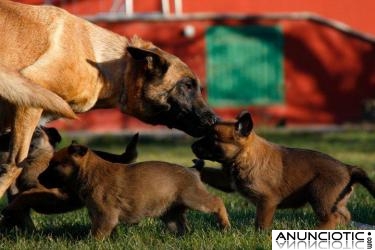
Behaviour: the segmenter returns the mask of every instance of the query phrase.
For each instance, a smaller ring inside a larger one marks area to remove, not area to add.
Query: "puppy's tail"
[[[123,154],[121,155],[124,160],[126,163],[130,163],[135,162],[138,156],[137,145],[139,137],[139,133],[136,133],[131,139],[131,140],[127,145],[125,150]]]
[[[365,171],[358,167],[352,166],[350,167],[351,175],[351,182],[352,184],[356,183],[360,183],[362,185],[369,191],[371,195],[375,198],[375,182],[374,182],[370,179]]]
[[[62,99],[61,97],[37,84],[33,83],[18,72],[9,70],[0,64],[0,97],[4,99],[10,103],[20,106],[29,106],[43,109],[64,117],[73,119],[77,118],[75,114],[67,102]]]

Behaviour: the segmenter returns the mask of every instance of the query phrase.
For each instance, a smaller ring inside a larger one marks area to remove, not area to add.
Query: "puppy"
[[[62,213],[72,211],[83,207],[83,204],[74,193],[71,193],[63,188],[48,189],[38,182],[38,177],[47,167],[53,155],[55,146],[61,141],[61,137],[59,133],[56,129],[43,127],[37,129],[34,133],[30,147],[29,153],[27,158],[23,164],[25,164],[20,175],[17,179],[15,184],[12,185],[8,194],[9,205],[1,212],[4,216],[0,224],[5,228],[16,227],[26,230],[33,230],[34,228],[30,215],[30,210],[33,209],[39,213],[46,214]],[[125,152],[119,155],[100,151],[94,151],[110,162],[126,163],[130,163],[135,161],[138,155],[137,151],[138,133],[136,133],[126,147]],[[1,145],[9,144],[9,135],[4,135],[0,137]],[[4,159],[8,152],[1,152],[0,154]]]
[[[39,174],[45,170],[49,163],[49,161],[52,157],[54,152],[54,148],[61,140],[61,136],[55,128],[37,127],[33,134],[29,149],[28,155],[27,159],[23,162],[22,171],[20,175],[17,179],[15,183],[8,189],[8,200],[12,200],[17,193],[31,188],[37,186],[37,178]],[[10,133],[0,135],[1,148],[0,149],[0,163],[6,162],[9,155],[8,151],[10,142]]]
[[[11,189],[12,197],[21,190],[21,192],[32,188],[40,186],[37,178],[48,166],[49,162],[53,155],[55,146],[61,142],[61,136],[55,128],[42,127],[37,127],[33,134],[27,158],[23,164],[24,164],[21,174],[16,181],[16,185],[12,185]],[[130,142],[127,145],[124,152],[119,155],[97,150],[94,150],[95,153],[105,160],[116,163],[131,163],[135,161],[138,155],[137,146],[139,135],[138,133],[132,137]],[[9,155],[10,133],[0,135],[1,148],[0,146],[0,163],[6,162],[7,158]]]
[[[78,144],[73,144],[68,147],[56,152],[47,169],[39,177],[39,181],[48,188],[59,187],[63,186],[71,192],[78,196],[88,209],[92,225],[92,233],[94,237],[100,239],[108,236],[119,222],[130,224],[138,223],[143,217],[160,217],[170,230],[181,236],[187,230],[185,212],[188,208],[211,213],[216,215],[221,228],[228,228],[230,225],[225,207],[221,199],[209,193],[199,178],[197,172],[171,163],[154,161],[137,163],[128,165],[111,163],[102,159],[86,147]]]
[[[203,159],[213,160],[222,163],[222,170],[209,169],[208,171],[200,165],[202,178],[205,182],[223,190],[223,186],[230,190],[234,188],[256,205],[256,229],[264,229],[271,226],[276,208],[297,208],[307,203],[311,205],[319,220],[318,229],[334,229],[338,223],[346,223],[350,221],[351,216],[346,206],[354,183],[361,183],[375,198],[375,184],[368,177],[365,171],[357,167],[345,164],[325,154],[311,150],[285,147],[271,143],[260,137],[253,130],[253,123],[250,113],[245,112],[240,114],[236,122],[221,122],[215,125],[212,133],[199,140],[192,145],[192,149],[196,156]]]

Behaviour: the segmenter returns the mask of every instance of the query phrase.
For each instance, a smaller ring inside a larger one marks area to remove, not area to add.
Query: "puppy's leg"
[[[231,174],[230,176],[229,170],[223,169],[218,169],[207,167],[205,167],[199,170],[201,178],[202,181],[210,186],[220,190],[224,192],[234,192],[237,191],[233,188]]]
[[[337,225],[344,216],[348,216],[345,209],[342,208],[344,204],[346,205],[345,198],[347,201],[346,195],[338,201],[337,200],[342,194],[342,192],[346,186],[349,181],[344,176],[333,181],[332,179],[317,178],[311,185],[310,203],[319,220],[319,223],[316,229],[322,230],[331,229],[335,229]],[[335,175],[339,177],[341,176]]]
[[[16,228],[27,231],[34,231],[35,227],[31,218],[30,213],[30,209],[23,209],[21,210],[7,211],[3,211],[3,217],[0,222],[0,228],[9,229],[16,227]]]
[[[31,189],[20,194],[2,211],[3,217],[0,223],[1,226],[10,227],[17,227],[24,230],[32,230],[35,228],[30,216],[30,210],[33,209],[38,213],[47,214],[51,214],[62,213],[72,211],[83,207],[83,203],[77,197],[63,192],[59,189],[48,189],[41,187]]]
[[[11,127],[12,132],[10,154],[6,164],[2,164],[1,166],[3,173],[0,177],[0,196],[1,198],[7,189],[15,180],[21,172],[22,168],[22,162],[27,156],[33,133],[40,119],[43,110],[39,109],[23,107],[16,107],[14,117]]]
[[[339,223],[344,225],[348,224],[351,220],[351,215],[350,211],[346,207],[353,190],[352,186],[348,189],[351,190],[339,201],[338,202],[336,206],[337,208],[337,212],[338,212],[340,216],[340,220]]]
[[[256,207],[256,217],[255,226],[257,230],[261,230],[269,228],[272,224],[274,214],[277,208],[277,204],[274,203],[268,200],[259,201]]]
[[[84,205],[77,196],[64,192],[62,190],[55,188],[51,189],[47,189],[43,187],[36,187],[21,193],[3,210],[6,211],[17,211],[22,210],[24,211],[32,209],[39,213],[46,214],[51,214],[62,213],[72,211],[83,207]]]
[[[216,216],[219,224],[222,229],[226,229],[230,227],[230,223],[228,217],[227,211],[222,200],[218,197],[209,193],[201,182],[196,185],[192,185],[184,190],[181,196],[182,202],[185,205],[189,208],[200,211],[208,213],[214,213]]]
[[[109,210],[105,211],[99,211],[95,209],[93,210],[89,208],[89,213],[92,224],[91,228],[91,232],[94,237],[99,240],[101,240],[109,236],[117,225],[118,223],[119,213],[115,211]]]
[[[173,207],[168,210],[161,218],[161,220],[165,223],[167,227],[171,232],[181,236],[188,230],[187,222],[185,213],[186,211],[186,207],[184,206],[176,206],[178,207]]]

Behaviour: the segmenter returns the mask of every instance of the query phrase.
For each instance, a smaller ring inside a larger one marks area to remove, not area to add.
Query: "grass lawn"
[[[33,213],[32,217],[37,228],[36,232],[32,234],[23,233],[15,230],[1,234],[0,249],[271,249],[271,231],[258,233],[254,231],[254,219],[255,211],[254,206],[238,195],[224,193],[211,189],[209,189],[224,199],[233,227],[227,232],[220,232],[217,227],[213,216],[192,211],[187,214],[191,230],[187,235],[177,238],[164,230],[164,226],[158,219],[146,219],[138,225],[129,227],[123,225],[119,226],[113,237],[102,242],[96,241],[89,236],[90,223],[85,209],[65,214],[47,216]],[[309,148],[325,152],[347,163],[360,166],[367,170],[371,178],[375,181],[375,131],[369,132],[358,130],[348,130],[336,132],[294,132],[283,130],[261,130],[257,133],[272,141],[289,146]],[[185,166],[191,166],[194,156],[189,148],[192,140],[184,138],[180,139],[156,140],[141,138],[139,145],[139,161],[150,160],[162,160],[181,164]],[[277,210],[272,229],[312,229],[316,221],[313,213],[309,206],[299,210]],[[363,187],[357,187],[348,206],[354,220],[369,224],[375,224],[375,201]],[[83,138],[76,138],[79,142],[87,144],[94,148],[114,152],[121,152],[127,140],[123,137],[118,137]],[[62,146],[67,145],[71,138],[65,137]],[[5,207],[5,200],[0,203],[0,208]],[[207,166],[215,166],[215,163],[208,162]]]

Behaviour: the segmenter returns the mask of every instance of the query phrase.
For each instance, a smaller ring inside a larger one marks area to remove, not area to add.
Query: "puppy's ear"
[[[50,127],[51,128],[46,127],[42,127],[44,131],[45,131],[48,136],[50,144],[55,147],[58,143],[60,143],[62,139],[61,136],[56,128]]]
[[[143,62],[145,67],[148,72],[152,74],[161,75],[165,73],[167,71],[169,64],[165,59],[154,51],[147,49],[142,49],[137,47],[129,46],[127,48],[128,53],[131,55],[134,60],[138,61]]]
[[[87,153],[88,149],[86,146],[81,145],[74,143],[72,143],[68,148],[68,153],[73,156],[83,156]]]
[[[241,114],[237,117],[237,121],[235,125],[236,132],[241,136],[246,137],[250,134],[253,128],[253,121],[251,115],[248,111],[244,111],[240,113]]]

